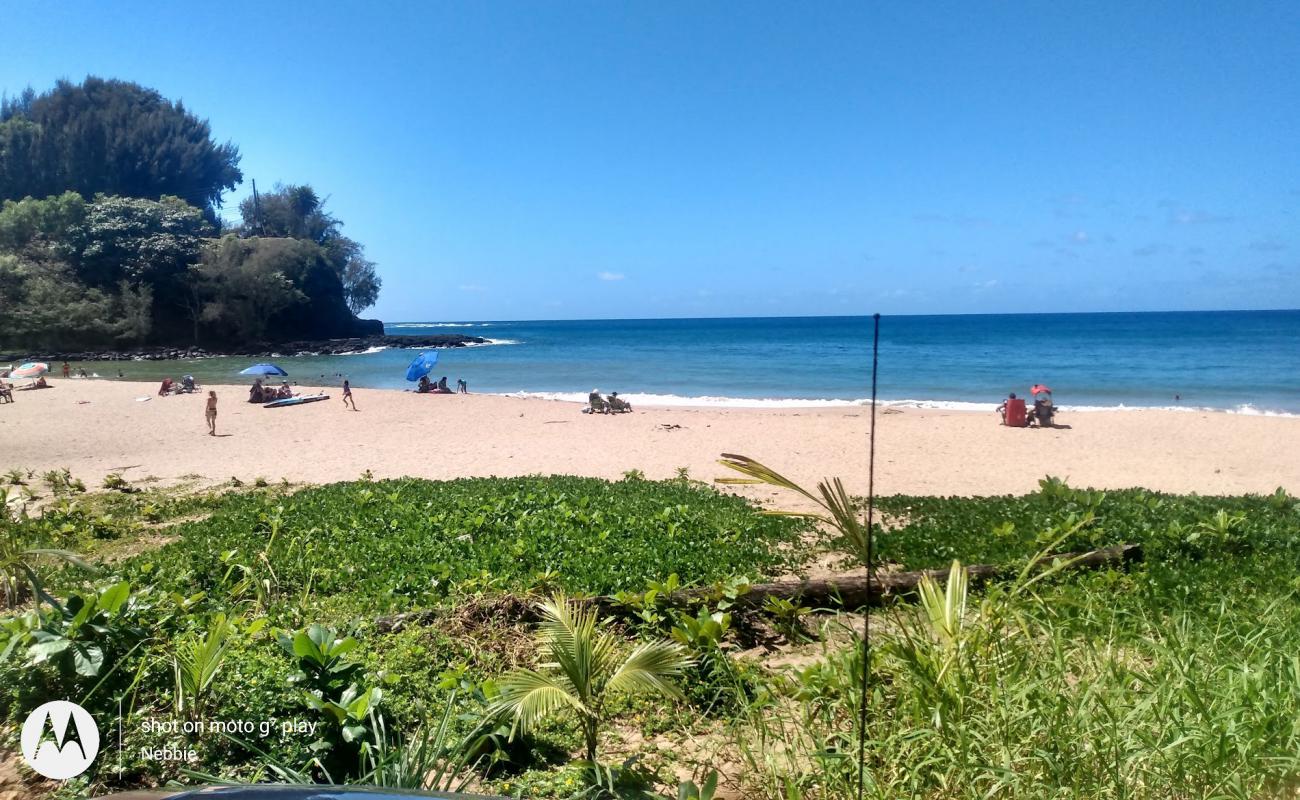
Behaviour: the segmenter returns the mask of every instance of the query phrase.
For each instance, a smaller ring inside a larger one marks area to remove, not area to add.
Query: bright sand
[[[246,403],[247,386],[216,386],[219,397],[218,438],[206,435],[203,394],[155,398],[156,384],[55,379],[53,389],[16,393],[17,403],[0,406],[0,471],[18,467],[40,471],[66,467],[94,488],[111,471],[133,480],[156,476],[169,481],[197,473],[213,483],[236,477],[316,483],[352,479],[369,469],[375,477],[418,476],[438,479],[471,476],[563,473],[616,478],[635,468],[652,478],[672,477],[680,466],[705,481],[728,473],[714,461],[723,451],[750,455],[802,482],[839,474],[855,494],[867,489],[869,408],[805,409],[642,408],[628,415],[587,416],[573,403],[483,395],[453,396],[356,389],[357,413],[343,408],[338,387],[327,389],[329,401],[270,410]],[[1166,491],[1216,494],[1271,491],[1279,486],[1300,494],[1300,418],[1167,411],[1061,412],[1058,420],[1070,429],[1032,430],[1001,428],[991,407],[987,413],[906,409],[878,414],[877,492],[919,494],[990,494],[1027,492],[1047,474],[1068,478],[1072,485],[1111,488],[1139,486]],[[770,498],[770,489],[746,491]]]

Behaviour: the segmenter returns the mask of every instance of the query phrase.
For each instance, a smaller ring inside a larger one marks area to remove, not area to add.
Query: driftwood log
[[[851,608],[879,603],[893,596],[906,595],[915,592],[923,579],[927,577],[940,584],[946,582],[949,569],[927,570],[874,574],[869,583],[865,574],[816,580],[786,580],[751,585],[748,593],[737,599],[738,604],[761,606],[768,597],[791,600],[800,599],[805,605],[822,606],[834,605]],[[1035,566],[1045,567],[1056,561],[1066,562],[1066,569],[1087,569],[1127,563],[1141,559],[1141,545],[1127,544],[1083,552],[1056,554],[1040,560]],[[1012,567],[985,564],[964,567],[973,583],[1012,572]]]
[[[876,573],[868,583],[866,574],[811,580],[788,579],[750,585],[748,592],[733,601],[738,606],[754,608],[762,606],[769,597],[789,600],[816,607],[841,607],[850,609],[879,604],[893,597],[904,596],[915,592],[923,579],[928,578],[942,585],[947,579],[948,569],[935,569],[890,573]],[[1124,565],[1142,558],[1141,545],[1125,544],[1088,551],[1053,554],[1037,561],[1034,567],[1045,568],[1062,561],[1064,570],[1087,569]],[[421,610],[382,617],[376,620],[376,629],[382,633],[396,632],[410,626],[427,624],[438,616],[439,611]],[[1004,565],[983,564],[965,566],[972,583],[976,583],[1012,572],[1015,568]],[[685,605],[712,594],[710,587],[690,587],[662,597],[668,605]],[[528,622],[536,617],[532,604],[517,600],[497,607],[497,612]],[[616,613],[620,605],[611,597],[597,596],[580,599]]]

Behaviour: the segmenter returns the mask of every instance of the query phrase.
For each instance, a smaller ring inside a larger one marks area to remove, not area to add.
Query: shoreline
[[[729,396],[654,394],[621,391],[619,396],[637,406],[650,408],[717,409],[870,409],[870,399],[775,397],[758,398]],[[1061,403],[1056,408],[1063,414],[1108,412],[1125,413],[1158,411],[1171,413],[1218,414],[1281,418],[1300,418],[1300,411],[1258,407],[1251,403],[1222,407],[1186,404],[1168,405],[1089,405]],[[979,402],[970,401],[904,398],[879,400],[878,409],[923,410],[985,414],[995,411],[999,401]],[[570,403],[587,404],[587,394],[582,392],[516,390],[476,392],[477,395]],[[85,378],[74,376],[64,380],[52,371],[47,381],[96,381],[156,386],[160,379],[155,377],[115,377],[96,373]],[[392,348],[380,346],[337,355],[364,355]],[[404,392],[409,389],[357,386],[365,391]],[[453,346],[482,347],[504,343],[488,339],[483,342]],[[281,357],[278,353],[267,357]]]
[[[355,388],[358,413],[343,408],[338,387],[322,387],[330,400],[275,410],[247,404],[247,385],[213,385],[219,396],[218,438],[206,436],[203,394],[156,397],[154,385],[128,381],[52,379],[53,389],[16,393],[17,403],[0,405],[0,447],[4,469],[48,470],[66,468],[93,487],[108,473],[117,471],[133,482],[153,475],[165,482],[200,475],[213,486],[232,477],[314,483],[354,480],[366,471],[383,478],[409,476],[436,479],[491,475],[568,474],[617,479],[634,470],[652,479],[671,478],[684,468],[692,478],[708,481],[727,473],[715,460],[725,451],[749,454],[806,486],[828,476],[841,476],[852,493],[865,494],[870,410],[862,407],[808,408],[638,407],[631,415],[582,415],[580,403],[485,394],[419,395],[409,391]],[[1066,413],[1059,428],[1017,430],[999,425],[993,413],[886,407],[878,410],[876,489],[882,494],[943,495],[1021,494],[1035,490],[1040,479],[1053,474],[1077,486],[1111,489],[1139,486],[1166,492],[1216,494],[1269,493],[1279,486],[1300,495],[1300,418],[1160,410]],[[741,494],[786,505],[794,499],[766,488],[746,487]],[[318,387],[302,384],[296,391],[313,394]]]

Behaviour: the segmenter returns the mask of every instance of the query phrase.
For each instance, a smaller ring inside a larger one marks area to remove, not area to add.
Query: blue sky
[[[1300,3],[929,3],[501,2],[128,4],[20,0],[6,3],[0,90],[12,93],[90,74],[134,80],[183,101],[242,149],[245,180],[228,208],[258,183],[311,182],[379,265],[386,287],[374,314],[390,321],[413,320],[1125,310],[1300,307]]]

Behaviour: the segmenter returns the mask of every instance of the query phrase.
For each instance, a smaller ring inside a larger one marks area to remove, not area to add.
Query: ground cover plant
[[[970,586],[961,570],[873,612],[874,643],[866,666],[856,640],[862,616],[845,609],[808,609],[796,599],[750,607],[739,602],[749,582],[788,572],[813,555],[807,526],[685,479],[656,482],[635,477],[615,482],[573,478],[363,481],[297,490],[274,485],[209,492],[125,491],[63,493],[2,524],[14,547],[78,552],[86,566],[52,557],[31,562],[50,603],[20,589],[18,607],[0,619],[0,716],[11,722],[46,699],[69,698],[112,720],[121,701],[127,715],[125,770],[106,766],[64,794],[182,780],[336,780],[415,788],[451,787],[523,797],[678,796],[837,798],[854,796],[859,742],[867,754],[865,794],[870,797],[1291,797],[1300,783],[1300,509],[1289,494],[1223,498],[1077,489],[1050,479],[1022,498],[879,498],[878,557],[892,568],[949,568],[952,562],[1005,564],[1002,579]],[[1024,570],[1035,554],[1140,543],[1144,560],[1094,571]],[[595,691],[625,659],[646,651],[673,655],[659,692]],[[303,731],[195,736],[143,721],[240,720],[251,716],[304,725]],[[608,655],[605,673],[568,673],[563,659],[586,651],[536,608],[548,605],[580,617],[583,637]],[[857,689],[865,666],[871,678],[866,735],[858,725]],[[169,749],[193,753],[195,773],[142,754]],[[858,545],[825,533],[824,544],[856,559]],[[582,604],[592,595],[609,595],[594,617]],[[676,593],[686,584],[703,590],[687,603]]]

